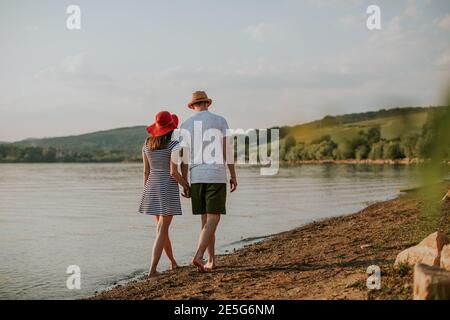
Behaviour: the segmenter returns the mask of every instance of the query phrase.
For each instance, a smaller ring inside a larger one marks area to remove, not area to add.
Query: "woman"
[[[147,132],[151,135],[146,140],[142,150],[144,169],[144,189],[140,206],[139,212],[155,216],[157,223],[157,235],[153,247],[151,266],[148,273],[148,277],[153,277],[159,274],[157,271],[157,266],[163,251],[165,251],[172,264],[172,269],[176,268],[177,264],[173,256],[171,243],[169,237],[169,229],[173,216],[182,214],[181,209],[178,183],[183,187],[183,196],[189,197],[189,186],[187,182],[178,171],[178,158],[179,148],[178,141],[172,141],[172,134],[178,125],[178,117],[166,111],[161,111],[156,116],[155,122],[147,127]]]

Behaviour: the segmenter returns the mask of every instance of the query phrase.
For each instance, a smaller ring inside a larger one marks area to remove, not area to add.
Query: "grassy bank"
[[[231,254],[219,257],[220,268],[211,273],[199,274],[191,267],[182,267],[176,271],[170,271],[157,278],[135,282],[100,293],[92,299],[408,299],[412,298],[412,269],[405,266],[394,269],[392,266],[396,256],[400,251],[417,243],[431,232],[439,230],[450,236],[450,200],[439,206],[439,214],[431,217],[427,214],[429,203],[435,203],[435,199],[426,199],[420,189],[391,200],[374,204],[355,214],[320,221],[274,236],[259,243],[248,246]],[[371,265],[377,265],[382,269],[381,289],[369,291],[366,286],[366,268]],[[441,187],[443,193],[448,186]]]

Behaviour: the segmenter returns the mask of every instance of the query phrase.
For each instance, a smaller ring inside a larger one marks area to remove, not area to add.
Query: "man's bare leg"
[[[208,270],[213,270],[216,268],[215,251],[215,233],[210,239],[207,249],[208,255],[208,261],[204,266],[205,269]]]
[[[218,224],[220,220],[220,214],[206,214],[206,222],[204,225],[200,234],[197,251],[193,259],[192,258],[192,263],[196,266],[198,270],[204,272],[205,270],[202,261],[204,254],[214,235]]]
[[[215,256],[215,233],[211,238],[208,244],[207,248],[208,256],[208,260],[204,267],[207,270],[212,270],[216,267]],[[201,215],[202,225],[202,230],[205,225],[207,220],[207,216],[205,215]]]

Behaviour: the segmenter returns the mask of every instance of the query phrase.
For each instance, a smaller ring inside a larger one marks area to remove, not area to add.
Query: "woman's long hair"
[[[147,145],[152,151],[166,148],[169,142],[171,141],[173,130],[162,136],[154,137],[148,137],[146,141]]]

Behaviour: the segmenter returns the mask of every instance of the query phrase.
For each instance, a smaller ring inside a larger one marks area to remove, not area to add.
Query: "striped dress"
[[[150,172],[149,177],[145,184],[143,193],[139,209],[140,214],[141,213],[152,215],[182,215],[180,200],[178,183],[170,175],[170,164],[171,154],[174,152],[179,152],[179,145],[178,141],[171,141],[165,149],[155,150],[150,150],[147,145],[147,143],[144,144],[142,151],[146,154],[150,167]]]

